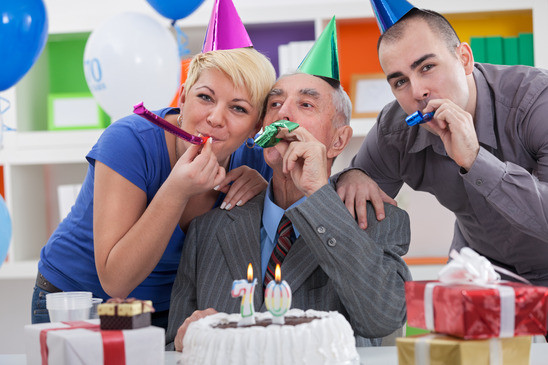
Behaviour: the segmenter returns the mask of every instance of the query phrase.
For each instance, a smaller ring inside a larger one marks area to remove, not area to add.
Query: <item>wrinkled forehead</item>
[[[282,76],[273,87],[269,94],[269,97],[276,96],[282,96],[286,97],[293,96],[305,96],[320,99],[328,95],[330,90],[327,89],[328,84],[319,78],[308,74],[295,74],[293,75]]]

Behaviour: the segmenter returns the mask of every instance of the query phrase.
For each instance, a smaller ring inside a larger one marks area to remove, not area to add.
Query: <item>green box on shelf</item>
[[[519,62],[519,63],[523,65],[534,66],[534,56],[533,33],[519,33],[518,38]]]
[[[485,38],[485,42],[486,60],[485,62],[493,64],[497,64],[499,65],[504,64],[503,55],[503,42],[501,36],[489,36]]]
[[[49,36],[48,43],[48,55],[49,67],[50,89],[50,93],[57,93],[90,92],[85,79],[83,64],[83,57],[86,43],[90,33],[71,33],[69,34],[53,34]]]
[[[96,103],[92,105],[93,98],[85,79],[83,61],[85,46],[90,33],[69,33],[65,34],[53,34],[49,36],[47,44],[48,52],[49,76],[48,117],[48,130],[84,129],[104,128],[110,124],[110,117]],[[62,119],[55,121],[55,115],[60,115]]]
[[[486,62],[487,58],[486,53],[486,46],[485,37],[470,37],[470,46],[471,46],[475,62]]]
[[[518,41],[518,37],[504,37],[503,40],[503,57],[505,65],[519,65],[519,54]]]
[[[89,129],[99,129],[106,128],[110,122],[108,115],[97,105],[91,93],[87,92],[75,93],[51,93],[48,97],[48,130],[66,130]]]

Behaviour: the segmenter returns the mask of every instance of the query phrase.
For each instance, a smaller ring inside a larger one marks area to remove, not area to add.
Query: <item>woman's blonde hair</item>
[[[187,78],[185,84],[185,96],[198,79],[202,71],[213,68],[222,71],[232,82],[237,87],[244,87],[248,90],[252,105],[259,111],[258,123],[261,120],[264,108],[263,104],[275,81],[276,77],[275,71],[270,61],[264,55],[252,48],[240,48],[236,49],[211,51],[206,53],[202,53],[195,56],[190,63]]]

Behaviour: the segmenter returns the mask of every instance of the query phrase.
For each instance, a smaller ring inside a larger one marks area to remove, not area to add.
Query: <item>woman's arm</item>
[[[151,273],[163,254],[190,197],[210,190],[224,178],[224,169],[218,165],[217,159],[211,150],[210,144],[206,144],[201,151],[199,146],[190,146],[177,162],[169,176],[158,191],[148,206],[146,193],[116,172],[97,160],[95,166],[94,213],[94,242],[96,269],[103,288],[111,297],[125,297]]]

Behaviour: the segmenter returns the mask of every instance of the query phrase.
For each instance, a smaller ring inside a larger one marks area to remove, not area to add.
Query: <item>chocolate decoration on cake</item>
[[[100,326],[101,330],[115,330],[136,329],[149,326],[151,325],[151,312],[155,312],[150,300],[143,301],[132,298],[123,299],[117,298],[111,298],[106,303],[98,305],[98,312],[100,319]]]
[[[249,327],[266,327],[273,324],[271,319],[267,318],[268,319],[261,319],[256,321],[256,324],[252,325],[240,326],[239,327],[237,322],[232,322],[220,323],[211,327],[215,328],[220,328],[224,329],[226,328]],[[320,319],[320,317],[285,317],[285,321],[284,325],[295,326],[300,324],[312,322],[313,320]]]

